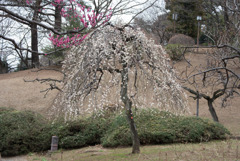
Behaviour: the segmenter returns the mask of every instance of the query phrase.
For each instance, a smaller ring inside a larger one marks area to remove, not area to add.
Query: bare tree
[[[134,22],[136,26],[140,27],[145,33],[152,37],[156,40],[156,43],[163,44],[165,44],[170,39],[173,34],[169,29],[169,23],[170,23],[167,19],[167,15],[165,14],[158,16],[157,19],[151,21],[147,21],[141,18],[136,18]]]
[[[18,11],[19,15],[25,15],[27,19],[32,19],[32,21],[39,21],[39,14],[42,8],[42,1],[35,1],[30,5],[28,5],[25,1],[19,0],[12,0],[10,1],[3,1],[1,5],[2,5],[2,9],[7,9],[6,11],[2,10],[4,14],[3,15],[7,18],[12,20],[18,23],[17,26],[20,27],[20,26],[24,27],[25,31],[21,31],[27,33],[20,36],[23,38],[20,38],[20,43],[13,38],[9,37],[11,35],[7,35],[5,36],[1,35],[1,38],[12,43],[12,46],[16,49],[15,51],[19,54],[17,55],[21,55],[20,59],[21,58],[21,62],[25,63],[26,67],[27,67],[31,66],[28,63],[28,55],[29,54],[23,54],[24,50],[28,52],[31,51],[32,56],[32,65],[36,64],[34,65],[38,66],[39,64],[38,46],[38,32],[37,24],[33,23],[24,22],[24,21],[19,19],[10,13],[5,12],[7,11],[14,10],[14,11]],[[21,43],[24,39],[28,39],[27,35],[30,34],[31,45],[28,45],[28,40],[26,42],[26,48],[23,47],[23,43]],[[28,46],[31,47],[31,50],[27,50]],[[25,55],[25,58],[22,58],[21,57],[23,57],[23,55]],[[14,32],[13,29],[12,32]],[[30,29],[27,28],[29,27]]]
[[[240,78],[238,69],[240,65],[239,64],[240,51],[239,47],[240,27],[239,17],[240,15],[238,1],[232,0],[226,0],[222,1],[216,0],[212,0],[210,1],[203,1],[203,4],[205,11],[209,17],[205,22],[205,28],[204,33],[213,41],[215,45],[211,53],[205,53],[206,63],[199,65],[194,64],[189,60],[187,60],[188,66],[187,65],[186,70],[182,73],[181,77],[184,83],[183,88],[189,92],[194,95],[194,99],[204,98],[208,103],[209,110],[212,116],[213,120],[220,121],[215,110],[213,104],[217,99],[222,99],[221,107],[225,107],[228,100],[239,95],[240,84],[239,80]]]
[[[158,0],[152,7],[142,13],[137,17],[135,18],[134,23],[137,26],[141,28],[144,32],[152,37],[157,42],[155,43],[165,44],[171,38],[173,34],[171,30],[171,23],[168,19],[168,15],[167,11],[164,7],[164,1],[162,0]]]
[[[9,68],[11,64],[11,61],[14,61],[9,57],[11,54],[11,49],[9,49],[8,44],[8,43],[3,40],[1,40],[0,55],[0,60],[2,65],[1,66],[3,71],[0,73],[5,73],[9,71],[7,70],[5,65],[6,65],[7,63]],[[6,35],[10,32],[9,27],[10,29],[13,24],[13,22],[11,21],[3,21],[7,18],[4,17],[0,17],[0,34],[2,35]],[[5,66],[4,68],[2,67]]]
[[[240,15],[239,10],[239,2],[235,0],[203,0],[202,7],[207,16],[204,19],[204,26],[205,26],[204,30],[204,34],[212,41],[214,45],[220,45],[228,43],[233,44],[239,43],[239,35],[236,35],[236,33],[239,33],[239,29],[240,25],[239,18]]]
[[[182,74],[183,88],[189,92],[194,95],[193,99],[200,99],[202,98],[206,100],[208,104],[209,110],[214,121],[219,121],[217,114],[213,105],[214,102],[218,99],[222,99],[221,107],[226,107],[228,100],[240,95],[239,91],[240,87],[240,78],[239,73],[237,69],[239,66],[239,61],[240,55],[234,55],[232,56],[226,55],[226,49],[214,49],[217,50],[213,53],[206,53],[204,57],[206,58],[206,64],[197,65],[189,63],[186,69]],[[229,49],[227,53],[230,53]]]

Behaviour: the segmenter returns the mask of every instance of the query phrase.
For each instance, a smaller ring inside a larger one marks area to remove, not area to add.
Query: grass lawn
[[[51,154],[36,154],[32,153],[25,156],[27,160],[53,161],[91,161],[121,160],[128,161],[137,160],[141,160],[139,161],[148,160],[146,161],[157,160],[163,161],[170,160],[168,161],[176,160],[203,161],[215,160],[217,161],[221,160],[232,161],[240,160],[240,141],[238,140],[229,139],[225,141],[215,141],[206,143],[190,144],[179,144],[163,145],[141,146],[141,154],[130,154],[131,150],[131,147],[110,149],[102,148],[101,146],[97,146],[87,147],[75,150],[71,150],[63,151],[65,150],[60,150]]]

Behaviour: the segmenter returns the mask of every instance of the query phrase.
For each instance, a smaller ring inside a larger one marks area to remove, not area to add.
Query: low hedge
[[[57,122],[53,124],[49,123],[41,115],[28,111],[17,111],[12,109],[0,108],[0,151],[3,156],[9,156],[23,154],[30,152],[35,152],[49,150],[51,143],[51,136],[56,135],[59,137],[59,148],[69,149],[78,148],[90,145],[101,144],[106,147],[128,146],[132,144],[129,127],[124,113],[111,115],[102,113],[102,115],[97,114],[87,118],[74,121],[64,122]],[[134,115],[136,124],[140,139],[141,144],[158,144],[165,143],[188,142],[195,142],[208,141],[214,139],[224,139],[229,133],[229,131],[219,124],[212,121],[194,117],[189,117],[177,116],[167,112],[161,112],[155,109],[143,109],[135,112]]]
[[[207,119],[203,119],[195,117],[189,117],[177,116],[170,113],[161,111],[154,109],[143,109],[135,112],[135,120],[141,144],[158,144],[167,143],[198,142],[207,141],[215,139],[224,139],[230,132],[220,124]],[[126,146],[131,145],[130,130],[126,119],[124,114],[121,114],[115,119],[107,131],[105,135],[102,139],[102,146],[107,147]]]
[[[51,137],[55,135],[59,137],[59,148],[69,149],[78,148],[85,146],[90,145],[100,144],[100,140],[103,136],[110,122],[105,116],[101,115],[94,115],[90,117],[85,119],[81,119],[74,121],[64,122],[58,121],[53,124],[47,121],[45,118],[38,114],[30,111],[17,111],[13,109],[0,107],[0,152],[2,156],[11,156],[23,154],[26,154],[30,152],[36,152],[49,150],[51,146]]]
[[[84,146],[100,144],[100,140],[104,135],[110,122],[109,118],[105,118],[101,116],[92,116],[90,117],[85,119],[81,119],[74,121],[70,121],[68,122],[56,133],[59,138],[59,144],[60,148],[69,149],[75,148],[79,148]]]

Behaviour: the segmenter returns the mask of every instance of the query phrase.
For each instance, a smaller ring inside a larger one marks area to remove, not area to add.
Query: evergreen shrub
[[[0,108],[0,151],[3,156],[10,156],[24,154],[31,152],[36,152],[49,150],[51,145],[51,138],[54,134],[59,137],[59,148],[68,149],[78,148],[91,145],[101,144],[105,147],[130,146],[132,144],[130,130],[126,118],[125,113],[120,111],[118,114],[114,113],[111,115],[107,112],[98,113],[84,119],[79,119],[74,121],[62,122],[58,121],[53,124],[48,122],[40,115],[30,111],[17,111],[13,109],[5,108]],[[141,144],[153,144],[191,142],[198,142],[207,141],[215,139],[224,139],[230,134],[228,130],[218,123],[209,120],[193,117],[177,116],[168,112],[162,112],[156,109],[139,109],[134,112],[134,116]]]
[[[223,139],[231,133],[220,124],[207,119],[203,119],[195,117],[191,117],[177,116],[168,112],[162,112],[158,110],[154,109],[143,109],[135,112],[135,120],[140,140],[141,145],[147,144],[178,143],[196,142],[209,141],[215,139]],[[102,139],[102,146],[106,147],[127,146],[132,144],[130,137],[130,130],[126,119],[123,115],[119,115],[113,122]]]
[[[30,111],[18,111],[11,109],[4,108],[0,108],[0,151],[3,157],[4,156],[10,156],[22,154],[27,154],[25,153],[32,152],[43,151],[49,149],[50,149],[51,135],[50,131],[49,133],[49,127],[45,125],[47,123],[45,119],[41,116],[40,115]]]
[[[93,145],[100,144],[100,140],[103,136],[104,135],[109,123],[109,119],[107,119],[103,117],[96,116],[92,116],[90,117],[85,119],[81,119],[67,122],[65,126],[60,130],[57,132],[59,137],[59,147],[62,148],[67,149],[78,148],[89,145]]]
[[[180,48],[183,46],[179,44],[168,44],[166,47],[166,51],[169,56],[171,60],[175,61],[179,61],[182,60],[182,56],[184,49],[185,48]]]

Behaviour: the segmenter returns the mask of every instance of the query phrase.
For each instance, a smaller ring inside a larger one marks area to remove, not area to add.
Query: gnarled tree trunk
[[[214,121],[219,122],[218,117],[215,110],[213,106],[213,100],[209,99],[208,100],[207,99],[208,103],[209,110]]]
[[[128,122],[130,126],[132,142],[133,143],[132,148],[132,153],[140,153],[140,143],[137,130],[135,125],[131,108],[132,106],[132,102],[129,98],[127,94],[128,88],[128,68],[126,63],[124,63],[123,66],[123,70],[121,72],[122,81],[121,88],[121,98],[125,106],[126,113]]]

